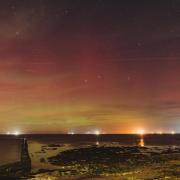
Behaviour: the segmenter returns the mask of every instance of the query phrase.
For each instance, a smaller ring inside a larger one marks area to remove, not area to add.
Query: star
[[[97,75],[98,80],[99,79],[102,79],[102,76],[101,75]]]
[[[16,8],[13,4],[10,8],[13,10],[17,9]]]
[[[137,46],[140,47],[142,46],[142,43],[141,42],[137,42]]]
[[[20,34],[19,30],[18,32],[17,30],[15,33],[16,36],[19,36]]]
[[[128,79],[129,82],[131,79],[131,77],[129,75],[127,79]]]
[[[64,15],[68,15],[69,14],[69,10],[67,9],[66,8],[63,12]]]

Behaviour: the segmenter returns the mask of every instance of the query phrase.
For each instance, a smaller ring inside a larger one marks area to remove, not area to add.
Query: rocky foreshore
[[[180,146],[162,146],[154,147],[146,146],[148,147],[132,146],[96,145],[97,146],[92,145],[75,148],[62,151],[56,151],[62,146],[58,144],[42,145],[41,149],[45,152],[41,155],[46,155],[51,150],[59,152],[56,155],[45,158],[44,159],[40,158],[40,164],[48,163],[52,165],[55,169],[42,168],[35,171],[34,170],[30,171],[30,165],[31,161],[27,150],[27,142],[24,142],[25,146],[22,147],[22,152],[21,161],[2,166],[0,168],[0,179],[21,179],[38,180],[42,179],[63,180],[68,179],[72,180],[81,179],[104,179],[111,180],[109,179],[122,180],[130,179],[137,180],[152,180],[156,179],[160,180],[166,179],[175,180],[180,179]]]
[[[5,165],[0,166],[0,179],[5,178],[3,179],[8,178],[15,179],[21,177],[23,175],[22,172],[22,167],[21,162],[14,162],[16,163],[12,163]]]
[[[32,179],[44,178],[49,177],[53,179],[75,179],[82,178],[89,179],[87,178],[99,179],[97,178],[110,179],[128,179],[132,178],[135,179],[172,179],[180,179],[180,147],[144,147],[134,146],[126,147],[98,146],[89,146],[91,147],[73,149],[64,151],[52,157],[48,157],[48,161],[52,164],[59,168],[52,170],[48,170],[42,169],[37,172]]]

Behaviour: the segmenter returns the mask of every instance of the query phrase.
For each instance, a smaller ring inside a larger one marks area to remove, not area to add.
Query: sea
[[[21,145],[24,138],[26,138],[28,142],[28,146],[29,152],[32,162],[32,167],[34,170],[44,168],[52,169],[55,167],[48,163],[47,158],[56,155],[61,152],[65,150],[82,147],[93,146],[91,145],[98,146],[102,145],[104,146],[108,145],[115,146],[158,146],[162,147],[167,146],[180,146],[180,134],[156,134],[136,135],[130,134],[132,135],[126,134],[103,134],[99,135],[89,134],[76,134],[72,135],[60,134],[40,134],[42,135],[36,134],[21,135],[17,136],[11,135],[0,135],[0,165],[3,165],[15,162],[20,161],[21,149]],[[40,162],[43,158],[44,163]]]

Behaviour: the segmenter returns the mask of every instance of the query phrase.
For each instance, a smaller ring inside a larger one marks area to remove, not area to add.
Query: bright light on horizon
[[[13,132],[8,131],[7,130],[6,135],[13,135],[17,136],[21,134],[21,132],[17,130]]]
[[[142,135],[146,134],[145,133],[145,130],[143,129],[139,129],[139,131],[138,129],[136,133]]]
[[[76,133],[74,131],[70,131],[69,133],[68,131],[68,134],[73,135]]]
[[[21,134],[20,133],[19,131],[15,131],[14,133],[13,131],[13,135],[17,136]]]
[[[140,129],[134,129],[134,131],[132,131],[128,133],[128,132],[124,134],[135,134],[140,135],[151,134],[155,134],[160,135],[167,134],[174,135],[179,133],[180,132],[171,129],[171,130],[169,129],[168,131],[156,130],[152,131],[148,131],[142,128]],[[97,136],[101,135],[102,134],[108,134],[110,133],[108,132],[106,133],[103,131],[96,129],[97,130],[86,131],[83,133],[80,134],[93,134]],[[16,131],[7,131],[1,134],[12,135],[13,135],[17,136],[22,134],[24,133],[19,130],[14,130]],[[77,130],[76,132],[74,131],[70,131],[68,132],[67,133],[67,134],[72,135],[78,134]],[[112,132],[109,134],[118,134],[118,133],[112,133]],[[122,133],[119,133],[119,135],[120,134]],[[31,134],[33,134],[32,132]]]
[[[97,136],[100,135],[100,131],[98,130],[96,130],[95,133]]]

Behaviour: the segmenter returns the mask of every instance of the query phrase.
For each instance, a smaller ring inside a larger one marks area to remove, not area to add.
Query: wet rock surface
[[[93,146],[91,147],[83,148],[68,150],[61,153],[53,157],[48,158],[49,162],[62,168],[63,169],[58,171],[59,175],[70,175],[74,176],[81,175],[98,175],[103,177],[103,179],[107,179],[110,175],[113,178],[117,176],[122,178],[145,179],[180,179],[180,147],[168,147],[164,148],[158,147],[140,147],[136,146],[132,147],[101,147]]]

